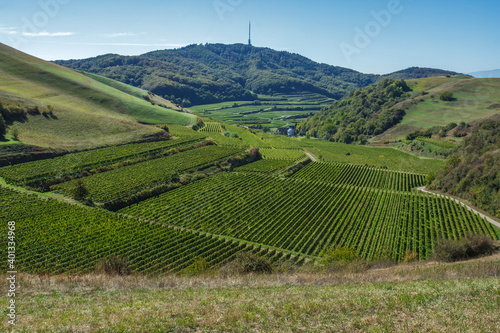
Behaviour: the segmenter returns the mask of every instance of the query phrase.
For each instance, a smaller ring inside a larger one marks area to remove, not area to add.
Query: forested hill
[[[339,99],[349,92],[381,80],[384,76],[369,74],[364,74],[350,69],[317,63],[300,55],[241,44],[226,45],[222,44],[206,44],[204,45],[191,45],[180,49],[157,51],[138,56],[123,56],[111,54],[80,60],[57,61],[56,63],[73,69],[102,75],[150,91],[165,98],[179,102],[183,101],[185,106],[235,100],[255,100],[254,93],[259,94],[311,92],[322,94],[331,98]],[[442,75],[455,73],[438,70],[420,69],[413,68],[397,75],[411,77],[418,71],[420,76]]]
[[[436,189],[470,200],[472,204],[485,210],[500,218],[500,120],[490,120],[474,125],[473,132],[471,136],[466,139],[458,152],[450,158],[445,166],[437,173],[436,177],[429,186],[432,189]]]
[[[351,92],[350,95],[336,102],[328,108],[324,109],[319,113],[305,120],[298,126],[298,130],[303,133],[312,136],[321,138],[332,141],[347,143],[357,142],[363,144],[371,136],[380,134],[401,121],[405,114],[404,110],[400,108],[397,104],[407,99],[410,95],[411,90],[404,80],[385,79],[376,84]]]

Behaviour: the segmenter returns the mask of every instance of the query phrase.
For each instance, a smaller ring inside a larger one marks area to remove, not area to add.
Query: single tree
[[[72,189],[71,193],[74,199],[79,200],[85,199],[88,196],[89,192],[84,183],[82,179],[77,179],[74,186]]]
[[[2,115],[0,113],[0,138],[4,138],[6,133],[6,129],[7,129],[5,121]]]
[[[19,129],[17,127],[13,127],[11,130],[11,136],[13,140],[18,141],[19,141]]]

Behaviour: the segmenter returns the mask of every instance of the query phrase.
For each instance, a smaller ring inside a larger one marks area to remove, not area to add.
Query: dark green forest
[[[350,92],[381,80],[383,76],[371,74],[364,74],[350,69],[317,63],[300,55],[241,44],[228,45],[222,44],[206,44],[204,45],[191,45],[180,49],[156,51],[137,56],[123,56],[112,54],[81,60],[56,61],[56,63],[73,69],[102,75],[152,92],[167,99],[186,106],[238,100],[253,100],[257,98],[256,94],[264,94],[271,95],[275,93],[293,94],[303,92],[318,93],[330,98],[339,99],[345,96]],[[406,77],[457,74],[447,71],[412,68],[401,74]]]
[[[500,218],[500,196],[499,192],[500,186],[500,120],[487,120],[475,126],[472,135],[466,139],[458,152],[451,156],[444,167],[435,175],[430,175],[429,184],[429,188],[438,190],[455,195],[470,201],[474,205],[483,209]]]
[[[404,110],[395,105],[407,99],[410,95],[411,90],[404,80],[385,79],[378,83],[352,92],[346,97],[336,102],[328,108],[299,124],[298,129],[301,133],[331,141],[347,143],[357,142],[362,144],[366,142],[368,137],[382,133],[402,120],[405,114]]]

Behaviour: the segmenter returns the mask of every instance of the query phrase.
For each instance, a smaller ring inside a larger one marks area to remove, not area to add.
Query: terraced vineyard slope
[[[416,252],[420,259],[426,259],[432,252],[434,241],[440,238],[457,239],[470,232],[478,232],[497,237],[491,225],[459,205],[447,200],[428,195],[383,190],[367,187],[362,188],[345,185],[333,185],[315,181],[283,180],[267,176],[234,174],[221,175],[195,183],[123,209],[121,213],[176,226],[228,236],[308,255],[317,256],[321,250],[332,245],[352,247],[362,256],[369,259],[388,257],[401,261],[407,249]]]
[[[98,209],[77,206],[50,199],[42,199],[36,195],[29,195],[0,188],[0,206],[7,209],[1,209],[0,218],[5,221],[15,221],[15,233],[18,240],[16,250],[16,267],[21,271],[33,273],[79,273],[93,271],[101,260],[114,256],[128,259],[130,268],[134,271],[146,273],[156,273],[170,271],[178,272],[187,267],[197,258],[202,257],[212,266],[224,263],[239,251],[251,251],[267,256],[272,260],[291,259],[290,255],[201,233],[176,229],[153,223],[142,222]],[[7,238],[0,239],[0,251],[6,254]],[[0,271],[5,272],[7,268],[7,261],[1,261]],[[7,223],[3,223],[0,227],[1,232],[7,233]]]
[[[318,181],[341,185],[348,185],[362,187],[368,187],[399,191],[409,191],[414,188],[424,185],[426,175],[422,174],[399,172],[395,172],[377,168],[356,165],[321,163],[310,163],[293,176],[294,179]]]
[[[198,140],[187,137],[187,139],[172,140],[122,145],[70,154],[54,158],[24,163],[0,168],[0,176],[4,178],[11,183],[20,184],[49,177],[58,176],[114,163],[126,159],[134,158],[161,151],[173,147],[193,142]]]
[[[215,146],[207,146],[168,156],[120,168],[110,171],[93,175],[82,179],[89,191],[90,198],[102,202],[106,202],[154,185],[170,180],[173,176],[177,175],[181,172],[200,167],[241,152],[241,150],[234,148],[222,148]],[[53,186],[53,190],[58,190],[67,193],[71,193],[71,190],[75,185],[76,180]]]

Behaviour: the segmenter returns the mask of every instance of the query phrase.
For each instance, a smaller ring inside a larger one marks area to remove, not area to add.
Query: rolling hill
[[[376,84],[358,90],[308,119],[302,121],[298,128],[304,133],[309,135],[346,143],[357,142],[363,143],[367,140],[374,142],[403,140],[409,134],[418,130],[432,128],[438,126],[445,126],[451,123],[468,123],[497,115],[500,110],[500,79],[477,79],[462,75],[454,76],[440,76],[407,80],[408,81],[386,79]],[[453,100],[445,101],[440,99],[440,94],[446,91],[453,93]],[[450,130],[456,129],[454,125]]]
[[[82,148],[121,143],[139,139],[160,132],[160,129],[144,125],[170,123],[187,125],[193,121],[195,116],[153,105],[140,96],[140,92],[134,86],[126,89],[124,84],[120,90],[91,78],[55,64],[30,56],[0,43],[0,99],[2,114],[9,128],[7,139],[12,137],[13,132],[17,131],[19,140],[23,143],[46,147],[65,148]],[[13,142],[4,140],[3,144]]]
[[[471,124],[484,119],[497,116],[500,112],[500,79],[483,79],[458,76],[450,78],[442,77],[427,78],[407,81],[414,93],[411,98],[398,105],[405,110],[405,115],[401,122],[380,136],[375,138],[375,141],[404,139],[407,134],[420,129],[427,129],[437,126],[445,126],[451,123],[458,124],[462,122]],[[445,91],[451,91],[454,97],[453,101],[443,101],[438,96]]]
[[[78,60],[57,61],[56,63],[73,69],[102,75],[150,91],[167,99],[174,100],[187,106],[232,101],[256,100],[255,94],[294,94],[306,92],[320,94],[328,98],[340,99],[350,91],[369,85],[382,79],[381,75],[365,74],[350,69],[317,63],[300,55],[240,44],[229,45],[219,44],[206,44],[204,45],[191,45],[180,49],[156,51],[137,56],[124,56],[110,54],[88,59]],[[448,74],[453,75],[457,73],[438,70],[411,68],[394,74],[403,78],[408,78]]]

